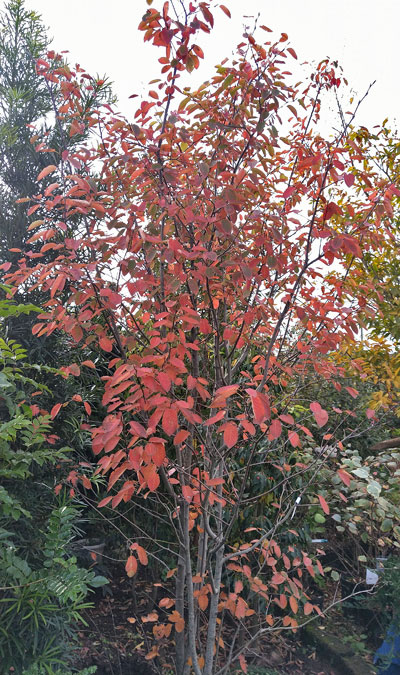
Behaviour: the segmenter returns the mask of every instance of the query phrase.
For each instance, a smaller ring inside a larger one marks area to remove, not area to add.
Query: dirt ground
[[[81,668],[93,665],[98,666],[97,675],[153,675],[161,672],[165,675],[174,675],[173,663],[168,664],[168,655],[165,650],[162,655],[163,665],[161,669],[158,661],[146,661],[145,657],[151,647],[151,624],[143,624],[139,617],[153,610],[152,588],[144,582],[136,583],[135,593],[132,587],[132,582],[124,575],[117,575],[110,585],[109,592],[103,598],[101,590],[97,591],[93,608],[86,611],[84,616],[87,626],[82,625],[79,634],[79,647],[77,651],[77,663]],[[270,637],[262,650],[262,656],[251,664],[249,658],[249,674],[260,675],[348,675],[352,673],[367,675],[374,672],[371,665],[371,653],[353,654],[354,670],[347,670],[342,661],[337,662],[330,648],[325,651],[323,643],[314,644],[300,635],[289,641],[285,633],[285,639],[281,636]],[[335,636],[334,630],[330,637],[333,644],[340,643],[340,635]],[[351,655],[352,649],[350,643],[348,651]]]

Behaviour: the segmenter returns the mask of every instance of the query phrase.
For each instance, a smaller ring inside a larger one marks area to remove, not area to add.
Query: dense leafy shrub
[[[106,579],[95,575],[93,571],[80,568],[69,547],[77,531],[76,524],[80,511],[62,495],[55,497],[53,489],[55,464],[67,460],[69,448],[56,448],[58,439],[52,434],[51,417],[36,404],[28,404],[32,393],[42,391],[47,388],[31,376],[33,372],[42,370],[27,363],[25,350],[14,341],[0,337],[0,627],[0,657],[4,673],[12,666],[18,674],[26,667],[35,665],[50,674],[54,672],[54,667],[67,664],[73,637],[72,624],[80,620],[82,610],[89,606],[85,599],[90,589],[106,583]],[[3,314],[25,310],[3,301],[0,308]]]

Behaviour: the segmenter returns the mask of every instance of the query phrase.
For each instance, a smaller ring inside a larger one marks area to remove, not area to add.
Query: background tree
[[[37,60],[48,52],[50,40],[41,18],[38,14],[25,8],[24,0],[12,0],[7,2],[0,16],[0,180],[0,220],[1,254],[3,259],[9,259],[8,248],[22,248],[26,235],[26,206],[17,199],[31,197],[37,190],[36,178],[39,172],[49,164],[59,163],[61,154],[78,140],[69,136],[68,129],[56,122],[55,117],[58,95],[50,80],[46,81],[37,74]],[[109,84],[93,77],[91,94],[88,93],[82,107],[82,117],[86,108],[110,97]],[[35,138],[32,133],[32,124],[35,128]]]

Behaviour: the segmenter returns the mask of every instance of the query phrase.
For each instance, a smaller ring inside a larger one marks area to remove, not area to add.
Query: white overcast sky
[[[206,58],[192,82],[197,85],[212,75],[214,65],[230,54],[241,38],[244,23],[253,24],[253,20],[242,16],[260,16],[259,22],[272,28],[277,38],[282,31],[288,33],[291,46],[296,50],[300,61],[319,61],[327,56],[339,61],[353,90],[361,97],[373,80],[377,80],[358,117],[358,122],[370,127],[388,117],[391,121],[400,120],[400,4],[399,0],[296,0],[222,0],[232,13],[231,21],[217,8],[214,12],[216,25],[210,37],[201,38]],[[145,0],[26,0],[26,5],[41,14],[50,36],[54,38],[53,46],[57,51],[70,50],[69,62],[78,62],[91,74],[107,74],[114,83],[114,90],[119,99],[119,109],[128,116],[136,107],[136,100],[128,101],[129,94],[145,92],[147,82],[158,75],[158,59],[163,51],[143,43],[143,34],[137,31],[137,25],[148,7]],[[260,40],[269,39],[267,33],[259,31]],[[154,0],[153,7],[158,8],[162,6],[161,0]]]

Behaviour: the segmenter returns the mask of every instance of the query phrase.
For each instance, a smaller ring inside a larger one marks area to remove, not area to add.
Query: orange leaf
[[[95,364],[90,360],[86,360],[82,362],[82,365],[86,365],[84,366],[91,368],[95,370],[96,368]]]
[[[320,502],[322,508],[325,513],[325,514],[329,515],[330,511],[329,507],[325,499],[325,498],[320,495],[318,495],[318,498]]]
[[[239,660],[240,666],[243,672],[247,674],[248,673],[247,664],[245,658],[243,654],[240,654],[239,656]]]
[[[207,607],[209,602],[207,593],[200,593],[197,595],[197,599],[200,609],[203,611],[205,611]]]
[[[125,567],[126,571],[128,577],[132,577],[136,574],[137,568],[137,562],[136,558],[132,555],[130,555],[127,560]]]
[[[155,491],[158,487],[160,483],[160,479],[154,464],[149,464],[148,466],[142,467],[141,471],[145,480],[150,491]]]
[[[310,614],[313,610],[313,607],[311,603],[307,602],[306,602],[303,609],[304,613],[306,616]]]
[[[290,596],[289,601],[290,606],[293,612],[294,613],[296,614],[298,610],[298,603],[295,597],[294,596]]]
[[[219,5],[220,9],[230,18],[231,18],[231,14],[229,10],[226,6],[222,5]],[[246,672],[247,672],[247,670],[243,671]]]
[[[175,624],[175,628],[178,633],[183,631],[184,630],[185,622],[183,618],[177,610],[174,610],[169,616],[169,620],[170,622]]]
[[[57,170],[57,167],[54,165],[49,165],[43,169],[38,175],[37,177],[37,181],[39,181],[46,177],[48,175],[52,173]]]
[[[148,563],[148,557],[146,552],[144,548],[138,545],[137,548],[137,553],[139,560],[142,565],[147,565]]]
[[[158,620],[159,616],[157,612],[152,612],[148,614],[140,618],[143,623],[151,622],[154,622]]]

